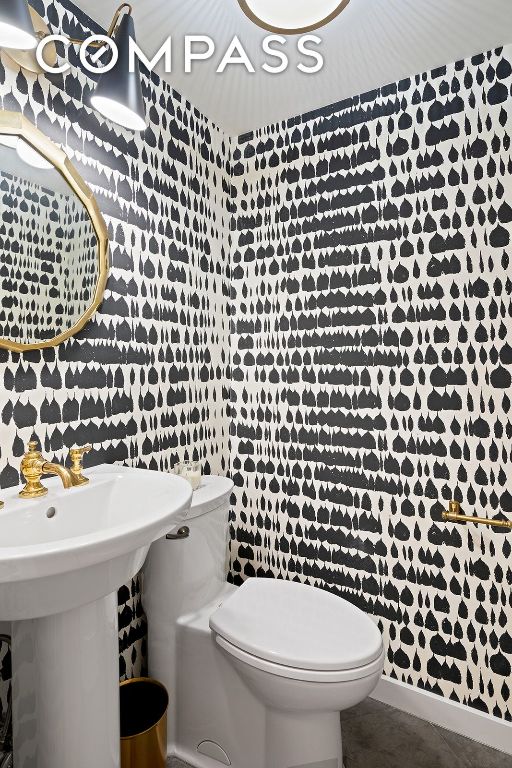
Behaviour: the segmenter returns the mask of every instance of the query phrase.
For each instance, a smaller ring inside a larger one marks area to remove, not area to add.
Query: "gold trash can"
[[[138,677],[123,681],[120,685],[121,760],[121,768],[166,768],[167,756],[167,710],[169,700],[167,690],[159,681],[151,678]]]

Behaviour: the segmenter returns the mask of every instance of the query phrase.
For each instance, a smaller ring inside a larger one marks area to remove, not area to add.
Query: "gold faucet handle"
[[[20,467],[20,471],[27,482],[19,494],[21,498],[36,498],[47,494],[47,489],[42,485],[40,480],[43,473],[45,461],[39,449],[37,441],[30,441],[27,446],[27,450],[22,459]]]
[[[42,456],[38,446],[39,446],[38,440],[33,440],[28,442],[27,446],[27,450],[23,458],[26,459],[30,459],[41,458]]]
[[[89,482],[88,478],[84,477],[82,473],[83,471],[83,456],[92,450],[92,445],[88,444],[82,447],[72,448],[69,451],[69,456],[71,464],[70,470],[73,477],[73,485],[82,485]]]

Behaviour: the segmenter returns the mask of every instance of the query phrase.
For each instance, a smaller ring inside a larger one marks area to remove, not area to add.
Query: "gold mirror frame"
[[[0,347],[16,352],[22,352],[55,346],[70,338],[83,328],[98,308],[103,298],[109,270],[108,245],[108,233],[106,225],[92,191],[80,175],[65,152],[56,145],[23,115],[15,111],[0,110],[0,134],[19,136],[41,154],[61,175],[88,212],[97,239],[99,275],[91,305],[73,326],[51,339],[43,342],[28,344],[19,343],[8,339],[0,338]]]
[[[316,23],[300,28],[282,28],[274,26],[265,22],[256,15],[251,9],[247,0],[238,0],[239,5],[244,13],[251,21],[264,30],[277,34],[292,35],[300,35],[317,29],[329,23],[341,13],[351,0],[341,0],[336,8],[328,15]]]

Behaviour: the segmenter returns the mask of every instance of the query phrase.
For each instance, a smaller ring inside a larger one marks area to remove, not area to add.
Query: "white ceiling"
[[[351,0],[346,9],[330,24],[316,32],[323,40],[320,48],[325,58],[324,70],[314,75],[306,75],[296,70],[297,56],[291,56],[289,70],[276,76],[260,70],[265,57],[261,50],[261,41],[266,33],[251,22],[242,12],[236,0],[133,0],[137,42],[150,59],[169,34],[173,40],[173,73],[165,76],[172,86],[229,134],[236,135],[343,99],[414,74],[475,54],[512,41],[512,0]],[[192,73],[185,74],[183,64],[183,37],[192,34],[210,35],[218,50],[212,60],[196,63]],[[257,71],[252,75],[240,66],[229,67],[222,75],[214,71],[233,35],[238,35]],[[118,0],[75,0],[80,7],[103,26],[107,27]],[[286,48],[292,51],[296,43],[296,37],[289,37]]]

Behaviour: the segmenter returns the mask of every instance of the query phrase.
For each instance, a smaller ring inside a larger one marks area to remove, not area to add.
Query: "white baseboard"
[[[478,742],[512,755],[512,723],[495,717],[392,678],[383,676],[370,697],[389,705]]]

